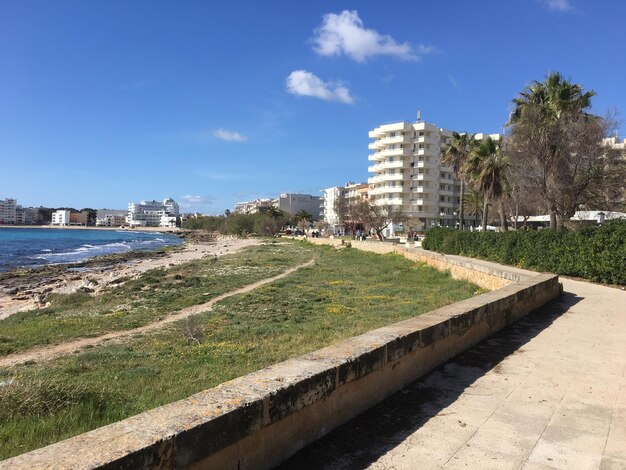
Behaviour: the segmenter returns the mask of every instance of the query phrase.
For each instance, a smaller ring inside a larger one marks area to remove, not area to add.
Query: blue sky
[[[520,0],[376,2],[224,1],[57,1],[1,0],[0,9],[0,198],[15,197],[24,205],[125,208],[129,201],[175,197],[185,209],[217,214],[240,200],[274,196],[281,192],[318,193],[321,188],[367,179],[368,131],[385,121],[414,120],[419,109],[423,119],[445,128],[473,132],[500,132],[508,116],[511,99],[532,80],[542,80],[549,71],[557,71],[597,93],[593,101],[593,113],[626,112],[626,2],[619,0]],[[620,135],[626,138],[626,126],[621,126]]]

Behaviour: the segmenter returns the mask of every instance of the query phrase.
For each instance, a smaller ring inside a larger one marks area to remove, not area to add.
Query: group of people
[[[356,239],[360,241],[365,241],[367,236],[366,231],[359,229],[356,232]]]

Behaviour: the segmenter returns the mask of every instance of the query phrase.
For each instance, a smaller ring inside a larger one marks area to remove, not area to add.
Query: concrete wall
[[[306,355],[283,362],[225,383],[182,400],[0,463],[0,468],[52,468],[65,469],[98,468],[214,468],[225,469],[268,468],[280,462],[301,448],[370,407],[437,366],[559,295],[560,287],[557,276],[506,269],[501,272],[504,277],[516,277],[517,281],[499,289],[350,339]],[[472,265],[471,260],[449,260],[433,256],[435,263],[466,276]],[[404,253],[409,257],[424,257],[430,259],[430,254],[400,250],[392,245],[365,242],[367,251]],[[484,278],[499,277],[495,266],[476,271]]]

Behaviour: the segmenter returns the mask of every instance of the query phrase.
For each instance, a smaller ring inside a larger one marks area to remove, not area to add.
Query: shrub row
[[[588,227],[577,230],[556,231],[552,230],[511,231],[502,233],[490,232],[473,232],[461,231],[445,228],[437,228],[429,230],[422,244],[423,248],[447,254],[454,254],[485,259],[505,264],[559,274],[580,277],[599,282],[626,285],[626,220],[612,220],[601,226]]]

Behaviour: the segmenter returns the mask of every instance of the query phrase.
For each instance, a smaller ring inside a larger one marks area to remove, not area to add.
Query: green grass
[[[409,261],[398,255],[377,255],[348,248],[340,251],[299,242],[279,247],[304,259],[317,258],[316,264],[250,293],[229,298],[219,302],[214,310],[171,325],[160,331],[125,343],[100,346],[49,363],[24,365],[10,370],[0,370],[0,380],[14,380],[13,385],[0,387],[0,458],[6,458],[59,440],[181,398],[285,359],[308,352],[369,330],[429,311],[440,306],[482,293],[476,286],[466,282],[453,280],[449,275]],[[258,266],[273,265],[281,257],[266,255],[272,246],[248,253],[248,264]]]
[[[221,294],[279,273],[290,267],[303,263],[316,256],[316,251],[308,247],[299,247],[290,243],[270,243],[250,248],[242,252],[221,257],[194,261],[168,269],[157,269],[146,272],[137,279],[117,287],[113,287],[103,294],[93,297],[86,293],[60,294],[51,296],[51,307],[19,313],[0,321],[0,356],[24,350],[34,346],[60,343],[77,338],[98,336],[108,332],[132,329],[160,319],[176,311],[189,306],[204,303]]]

